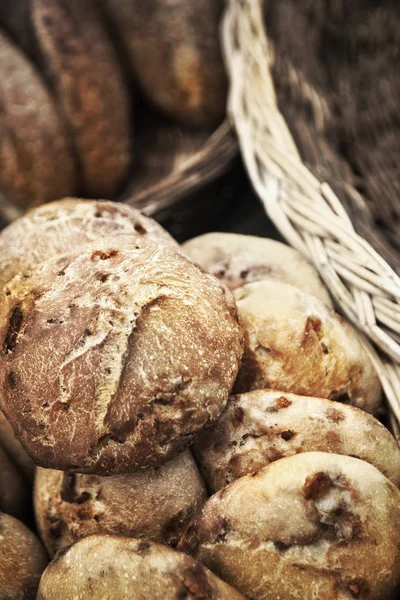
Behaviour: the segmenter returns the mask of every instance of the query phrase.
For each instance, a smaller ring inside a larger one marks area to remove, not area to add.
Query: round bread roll
[[[271,388],[286,392],[331,399],[354,405],[372,413],[379,408],[381,397],[381,388],[377,374],[357,332],[335,312],[330,309],[319,299],[288,284],[271,278],[239,287],[234,293],[237,303],[240,321],[246,332],[246,348],[241,369],[235,387],[235,392],[242,393],[255,389]]]
[[[317,600],[394,600],[400,584],[400,491],[372,465],[352,457],[317,452],[301,454],[279,460],[253,474],[240,478],[210,498],[182,540],[181,547],[189,550],[209,568],[249,598],[256,600],[298,600],[319,598]]]
[[[40,578],[48,562],[44,549],[34,534],[24,525],[9,515],[0,513],[0,600],[35,600]]]
[[[216,277],[230,289],[233,290],[246,284],[272,277],[291,284],[306,292],[314,295],[332,308],[332,301],[315,268],[296,250],[285,244],[276,241],[255,236],[216,232],[202,235],[185,242],[182,247],[189,258]]]
[[[151,102],[161,110],[178,121],[191,125],[210,128],[222,120],[225,113],[226,104],[227,82],[219,44],[219,26],[224,4],[222,0],[154,0],[147,2],[140,0],[101,0],[127,55],[128,61],[142,89]]]
[[[31,491],[29,486],[12,462],[10,460],[7,454],[0,444],[0,511],[8,514],[24,521],[29,514],[31,507]]]
[[[35,469],[35,465],[15,436],[14,431],[4,414],[0,410],[0,445],[4,450],[18,472],[29,484],[33,481]]]
[[[141,239],[148,239],[156,243],[166,243],[178,247],[177,243],[159,224],[127,205],[103,200],[90,201],[74,198],[68,198],[33,209],[4,229],[0,235],[0,287],[23,270],[31,269],[41,262],[60,254],[68,252],[82,245],[111,236],[128,235],[132,240]]]
[[[1,117],[0,156],[0,188],[6,199],[4,208],[0,197],[0,212],[4,219],[13,216],[7,205],[7,201],[23,209],[46,202],[75,192],[76,182],[75,165],[63,123],[54,101],[37,71],[15,45],[4,35],[0,32],[0,95]]]
[[[163,244],[157,246],[143,239],[125,243],[119,238],[78,248],[78,254],[65,255],[43,262],[29,274],[18,276],[4,286],[0,295],[0,378],[2,409],[11,423],[18,438],[38,466],[108,475],[129,472],[162,464],[186,448],[200,429],[217,418],[225,405],[237,374],[242,353],[242,335],[232,294],[212,277],[191,263],[173,248]]]
[[[368,462],[377,468],[398,487],[400,487],[400,449],[390,432],[377,420],[369,414],[354,407],[323,399],[295,395],[273,390],[256,390],[246,394],[231,396],[221,416],[214,425],[199,433],[194,446],[195,454],[209,489],[213,494],[234,480],[259,469],[281,458],[304,452],[320,451],[353,456]]]
[[[50,555],[84,537],[98,533],[102,533],[152,539],[169,544],[175,545],[189,522],[204,503],[206,496],[204,484],[191,454],[188,450],[160,467],[135,473],[108,477],[70,473],[47,469],[38,468],[35,481],[34,502],[37,526],[41,537]]]
[[[241,595],[203,566],[190,557],[153,542],[121,537],[96,535],[81,540],[65,551],[59,553],[46,569],[41,579],[37,600],[69,600],[77,598],[81,600],[97,599],[112,600],[246,600]]]

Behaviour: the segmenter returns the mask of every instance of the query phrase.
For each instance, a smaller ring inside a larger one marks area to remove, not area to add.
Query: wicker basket
[[[314,51],[333,23],[346,42],[343,53],[357,58],[357,52],[366,48],[366,23],[373,24],[376,20],[366,19],[361,0],[352,4],[352,24],[358,16],[357,7],[364,12],[359,42],[352,45],[348,26],[339,27],[345,4],[342,0],[229,0],[222,31],[225,57],[231,83],[228,112],[237,132],[243,156],[251,181],[269,216],[286,240],[313,261],[329,289],[338,307],[374,344],[364,341],[378,370],[389,405],[392,427],[397,435],[400,418],[400,280],[395,270],[400,273],[400,255],[388,237],[390,221],[387,217],[389,198],[392,212],[394,203],[393,188],[386,195],[386,208],[376,206],[382,199],[376,197],[376,183],[388,170],[387,166],[375,177],[371,170],[376,164],[371,159],[363,171],[355,172],[354,162],[361,163],[367,152],[362,153],[355,143],[369,125],[369,135],[377,134],[378,119],[366,119],[364,123],[354,125],[354,120],[363,115],[353,107],[352,147],[352,165],[334,135],[349,126],[349,102],[346,92],[351,83],[350,75],[338,67],[326,82],[327,64],[318,64],[324,53]],[[338,123],[337,110],[341,97],[331,92],[334,80],[340,88],[346,109],[342,121]],[[360,83],[363,94],[361,107],[370,106]],[[386,35],[375,35],[386,49]],[[386,230],[382,231],[382,211],[386,216]],[[380,47],[374,40],[371,46],[379,54]],[[388,117],[399,118],[392,109]],[[390,138],[392,147],[399,142]],[[340,46],[335,45],[335,51],[340,54]],[[373,9],[376,2],[367,3]]]

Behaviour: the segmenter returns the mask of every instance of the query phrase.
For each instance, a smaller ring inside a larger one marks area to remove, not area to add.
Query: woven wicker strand
[[[289,129],[278,107],[271,70],[274,60],[273,49],[268,40],[263,21],[262,0],[229,0],[222,29],[225,58],[230,79],[230,90],[228,112],[238,134],[243,157],[252,183],[270,218],[290,244],[298,249],[314,263],[330,291],[339,309],[381,349],[390,357],[378,353],[366,342],[382,382],[394,418],[400,421],[400,307],[400,278],[370,244],[356,233],[351,221],[339,199],[327,183],[319,181],[304,165]],[[359,193],[355,190],[348,190],[354,195]]]

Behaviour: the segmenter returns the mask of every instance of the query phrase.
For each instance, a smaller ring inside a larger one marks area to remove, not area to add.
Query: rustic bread
[[[144,538],[175,545],[189,522],[202,506],[206,498],[205,487],[191,453],[187,451],[158,468],[146,470],[137,473],[105,477],[94,475],[75,474],[47,469],[38,468],[35,481],[34,502],[37,526],[41,537],[50,555],[78,540],[93,534],[102,533]]]
[[[40,578],[48,562],[44,549],[34,534],[19,521],[8,515],[0,513],[0,600],[35,600]]]
[[[0,296],[0,371],[1,407],[14,428],[16,435],[36,464],[43,467],[111,475],[159,465],[172,458],[189,445],[198,431],[218,417],[225,405],[237,374],[242,352],[242,333],[231,293],[214,278],[191,263],[172,247],[140,240],[124,243],[122,237],[77,248],[77,254],[66,255],[43,262],[29,274],[19,275],[3,287]]]
[[[332,301],[315,268],[296,250],[287,245],[274,240],[254,236],[229,233],[213,233],[205,234],[192,239],[183,244],[184,251],[193,261],[215,276],[230,289],[233,290],[246,284],[272,277],[291,284],[300,289],[317,297],[331,307]]]
[[[25,520],[29,514],[31,509],[31,490],[28,483],[19,472],[0,444],[0,511],[13,516],[21,520]]]
[[[131,0],[125,3],[118,0],[100,0],[113,24],[116,36],[123,46],[129,63],[142,89],[151,102],[161,110],[178,121],[199,127],[212,127],[222,120],[225,113],[227,82],[219,45],[219,24],[223,9],[223,0],[199,0],[189,2],[185,0],[153,0],[147,3],[142,0]]]
[[[192,558],[161,545],[144,540],[122,537],[96,535],[82,540],[57,556],[48,566],[41,579],[37,600],[70,600],[75,597],[81,600],[97,599],[112,600],[246,600],[241,595]]]
[[[243,286],[234,292],[238,308],[240,321],[246,332],[246,350],[234,392],[241,393],[256,389],[273,388],[281,391],[330,399],[352,404],[372,413],[379,407],[381,395],[380,383],[370,358],[362,344],[361,338],[353,328],[319,299],[298,289],[287,283],[270,278]]]
[[[304,453],[277,461],[253,474],[240,478],[210,498],[182,540],[181,546],[192,551],[195,557],[246,596],[255,600],[299,600],[317,598],[321,600],[395,600],[400,582],[400,491],[372,465],[352,457],[323,453]]]
[[[14,431],[4,414],[0,410],[0,445],[4,450],[20,475],[29,483],[33,482],[35,467],[33,462],[15,436]]]
[[[7,201],[23,209],[49,201],[75,192],[76,182],[75,166],[71,150],[68,143],[66,132],[54,101],[37,71],[22,53],[4,34],[0,32],[0,103],[2,108],[0,118],[1,129],[0,144],[0,188]],[[0,213],[10,213],[0,207]]]
[[[281,458],[303,452],[320,451],[353,456],[371,463],[400,488],[400,449],[392,435],[381,423],[369,414],[354,407],[323,399],[295,395],[273,390],[256,390],[246,394],[231,396],[220,418],[209,428],[200,433],[194,446],[196,456],[209,489],[213,493],[240,477],[255,471]]]
[[[23,270],[31,269],[41,262],[82,245],[111,236],[127,235],[133,240],[142,238],[149,239],[156,243],[166,243],[179,247],[166,231],[152,219],[146,217],[130,206],[105,200],[90,201],[74,198],[67,198],[34,209],[15,221],[0,233],[0,287]]]

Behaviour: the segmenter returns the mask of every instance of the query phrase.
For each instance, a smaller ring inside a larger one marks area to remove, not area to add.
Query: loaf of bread
[[[272,277],[293,285],[304,291],[317,297],[331,307],[332,301],[315,268],[296,250],[287,245],[274,240],[254,236],[229,233],[218,233],[214,232],[199,236],[188,241],[183,244],[183,250],[193,261],[215,276],[229,288],[233,290],[246,284]]]
[[[0,511],[8,514],[22,520],[26,519],[31,509],[31,490],[28,483],[19,472],[15,465],[14,465],[5,451],[0,444]]]
[[[0,103],[2,108],[0,118],[1,127],[0,146],[0,188],[7,202],[23,209],[56,199],[63,196],[75,193],[76,175],[73,157],[64,125],[55,103],[38,72],[24,55],[4,34],[0,32]],[[7,212],[0,207],[0,213],[7,217]]]
[[[0,410],[0,445],[4,450],[18,472],[29,484],[33,481],[35,466],[32,460],[28,455],[21,444],[15,436],[14,431],[4,414]]]
[[[319,451],[353,456],[371,463],[398,487],[400,487],[400,449],[392,435],[382,424],[369,414],[354,407],[324,399],[295,395],[272,390],[256,390],[246,394],[231,396],[221,416],[214,425],[200,433],[194,445],[195,453],[209,490],[214,493],[238,478],[255,471],[281,458],[304,452]]]
[[[223,0],[154,0],[147,2],[140,0],[132,0],[125,2],[118,0],[101,0],[108,17],[113,24],[115,34],[124,49],[128,62],[145,94],[154,105],[168,115],[181,122],[200,127],[213,127],[221,121],[225,113],[227,83],[219,43],[219,24],[223,9]]]
[[[25,526],[17,520],[6,514],[0,513],[0,599],[5,600],[35,600],[40,578],[48,562],[44,549],[34,534]]]
[[[303,453],[277,461],[253,474],[240,478],[210,498],[182,540],[181,547],[192,552],[196,558],[246,596],[255,600],[298,599],[345,600],[355,598],[362,600],[396,600],[400,582],[400,491],[372,465],[352,457],[323,453]]]
[[[129,236],[129,240],[148,239],[156,243],[165,243],[179,247],[172,237],[154,220],[146,217],[135,209],[127,205],[104,200],[91,201],[74,198],[68,198],[33,209],[0,232],[0,287],[22,271],[29,270],[44,261],[88,243],[110,236]]]
[[[234,292],[237,303],[240,321],[246,332],[247,340],[243,363],[234,391],[241,393],[256,389],[270,388],[293,393],[330,399],[354,405],[374,414],[380,404],[381,390],[379,380],[369,356],[363,345],[360,337],[353,328],[319,299],[287,283],[270,278],[243,286]]]
[[[203,505],[206,498],[205,486],[190,451],[186,451],[160,467],[131,474],[102,477],[95,475],[76,474],[46,469],[38,468],[35,481],[34,501],[36,521],[40,535],[50,555],[84,537],[95,534],[102,533],[151,539],[164,543],[175,545],[189,522]]]
[[[14,428],[16,435],[36,464],[48,468],[111,475],[159,465],[174,457],[189,445],[198,431],[218,417],[225,405],[237,374],[242,353],[242,334],[231,292],[210,275],[191,263],[171,246],[139,240],[124,243],[121,236],[110,241],[97,242],[77,249],[75,253],[44,261],[30,273],[16,277],[3,287],[0,296],[0,363],[1,407]]]

